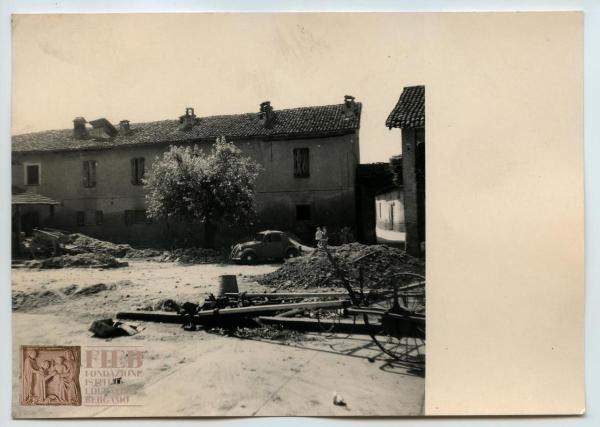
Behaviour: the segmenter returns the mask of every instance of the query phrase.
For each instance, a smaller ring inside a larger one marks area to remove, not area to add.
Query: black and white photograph
[[[14,19],[15,75],[14,129],[12,140],[12,302],[16,350],[22,345],[82,346],[79,405],[75,409],[50,392],[41,362],[24,352],[29,381],[15,381],[14,393],[26,396],[27,406],[14,406],[18,416],[203,416],[326,415],[330,416],[423,415],[426,350],[425,305],[425,137],[426,86],[419,80],[420,54],[405,60],[402,45],[366,55],[371,42],[398,30],[393,16],[245,15],[224,16],[19,16]],[[349,29],[358,25],[384,28],[366,35]],[[134,350],[142,354],[140,367],[127,358]],[[420,21],[405,17],[400,20],[417,29]],[[235,32],[252,28],[252,35],[241,39]],[[70,30],[80,34],[76,40],[61,37]],[[104,28],[108,37],[100,39],[95,28]]]

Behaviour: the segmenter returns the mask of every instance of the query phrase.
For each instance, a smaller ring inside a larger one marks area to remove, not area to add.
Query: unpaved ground
[[[249,340],[218,336],[201,331],[187,332],[176,325],[142,323],[147,328],[138,335],[107,340],[93,338],[87,329],[94,319],[113,317],[118,312],[154,303],[166,298],[182,301],[201,301],[207,293],[217,291],[218,275],[237,274],[240,290],[260,291],[265,288],[252,281],[248,276],[274,271],[280,265],[240,266],[223,264],[183,265],[130,260],[130,267],[111,270],[79,269],[39,270],[13,269],[13,297],[17,297],[13,315],[13,394],[15,415],[34,417],[67,416],[178,416],[317,415],[421,415],[424,395],[424,380],[421,374],[390,362],[377,351],[368,337],[359,336],[306,334],[303,340],[290,342]],[[18,406],[18,350],[21,345],[80,345],[85,348],[93,346],[134,346],[144,351],[143,376],[113,387],[132,397],[128,406],[22,407]],[[336,406],[331,402],[334,391],[344,396],[347,406]]]

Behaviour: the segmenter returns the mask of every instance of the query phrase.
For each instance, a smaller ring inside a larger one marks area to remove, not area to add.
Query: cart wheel
[[[318,322],[319,330],[325,333],[330,333],[334,331],[336,319],[340,316],[334,311],[319,309],[315,311],[315,316]]]
[[[365,308],[366,313],[360,315],[369,335],[380,350],[398,361],[417,364],[424,364],[425,328],[424,318],[425,310],[425,290],[424,277],[413,273],[399,273],[399,275],[413,276],[415,280],[398,288],[390,290],[385,290],[376,295],[370,297]],[[415,315],[405,316],[403,310],[407,310]]]

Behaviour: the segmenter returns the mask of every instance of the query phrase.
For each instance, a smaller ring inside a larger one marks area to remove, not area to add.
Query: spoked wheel
[[[326,333],[331,333],[334,331],[336,324],[339,320],[340,316],[337,310],[317,309],[314,313],[314,315],[317,320],[320,331]]]
[[[368,296],[366,301],[368,305],[353,311],[360,314],[367,332],[371,337],[374,343],[386,354],[396,360],[421,365],[424,361],[425,331],[425,282],[423,276],[412,273],[397,273],[403,275],[414,277],[414,281],[410,279],[409,284],[381,291],[375,295]]]
[[[373,295],[364,295],[355,291],[342,268],[325,245],[324,250],[334,270],[348,293],[353,306],[347,309],[348,314],[356,316],[355,320],[362,318],[365,330],[382,352],[396,360],[420,366],[424,363],[425,327],[425,276],[409,272],[394,273],[393,283],[402,282],[402,286],[393,285],[392,289],[382,289]],[[362,271],[359,266],[359,281],[362,290]],[[400,278],[408,279],[408,283]]]

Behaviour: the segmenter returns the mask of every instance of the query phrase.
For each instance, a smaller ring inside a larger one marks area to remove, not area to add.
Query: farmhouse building
[[[425,86],[411,86],[404,88],[396,105],[387,118],[386,125],[389,129],[396,128],[401,128],[402,154],[402,177],[404,216],[406,235],[406,251],[415,256],[423,256],[425,241]]]
[[[204,117],[196,116],[193,108],[188,108],[179,119],[135,124],[123,119],[116,128],[105,118],[87,122],[82,116],[74,119],[72,128],[17,135],[12,137],[12,172],[13,194],[36,194],[60,203],[51,210],[34,205],[22,206],[17,215],[24,230],[45,226],[80,232],[112,241],[148,245],[168,245],[179,239],[179,243],[202,244],[202,227],[147,220],[145,213],[145,192],[142,179],[151,169],[153,161],[172,145],[195,144],[208,151],[216,139],[222,135],[263,167],[257,181],[257,229],[279,229],[292,232],[308,241],[316,226],[325,225],[333,233],[343,227],[356,228],[355,193],[356,170],[359,163],[359,134],[361,106],[352,96],[346,96],[342,104],[276,110],[266,101],[253,113]],[[218,236],[233,238],[246,230],[221,230]]]

